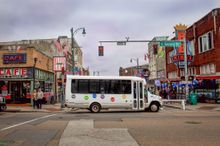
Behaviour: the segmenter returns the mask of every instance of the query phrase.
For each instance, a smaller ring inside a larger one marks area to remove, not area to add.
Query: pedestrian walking
[[[42,107],[43,91],[40,89],[42,88],[39,88],[37,94],[37,99],[38,109],[41,109]]]
[[[166,99],[167,99],[167,95],[168,95],[166,90],[164,88],[162,95],[163,93],[163,98]]]
[[[35,89],[34,89],[32,94],[33,104],[33,105],[34,110],[37,106],[38,108],[37,101],[37,93]]]

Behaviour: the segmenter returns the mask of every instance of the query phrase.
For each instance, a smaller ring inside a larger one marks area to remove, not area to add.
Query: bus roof
[[[108,79],[123,80],[136,80],[140,81],[144,80],[144,79],[140,77],[128,76],[86,76],[72,75],[67,75],[67,79]]]

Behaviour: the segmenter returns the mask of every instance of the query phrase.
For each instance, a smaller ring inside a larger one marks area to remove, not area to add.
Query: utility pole
[[[74,74],[75,65],[75,58],[74,57],[75,53],[74,55],[75,51],[74,40],[74,36],[78,31],[82,29],[82,33],[84,37],[86,34],[85,28],[83,27],[81,28],[76,29],[73,33],[73,28],[71,28],[70,32],[71,30],[71,42],[72,56],[72,71],[74,76],[75,72]]]
[[[186,89],[186,101],[187,99],[189,94],[188,81],[188,68],[187,53],[187,49],[186,36],[185,36],[183,40],[184,46],[184,61],[185,67],[184,65],[185,75],[185,80],[186,84],[185,87],[186,85],[185,91]]]
[[[73,28],[71,28],[71,42],[72,56],[72,69],[71,69],[74,76],[74,69],[75,65],[74,56],[74,47],[73,42],[74,44],[73,32]]]

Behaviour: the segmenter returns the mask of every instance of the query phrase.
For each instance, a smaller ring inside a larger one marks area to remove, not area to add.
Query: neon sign
[[[4,54],[3,57],[3,64],[16,63],[14,64],[19,63],[26,63],[26,53],[17,53],[15,54]]]

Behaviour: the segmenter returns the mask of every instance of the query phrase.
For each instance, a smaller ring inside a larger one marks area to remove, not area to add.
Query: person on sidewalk
[[[35,89],[34,89],[32,94],[33,104],[33,105],[34,110],[37,106],[38,108],[37,101],[37,93]]]
[[[42,107],[43,91],[42,93],[41,88],[39,88],[37,94],[37,99],[38,109],[41,109]]]

